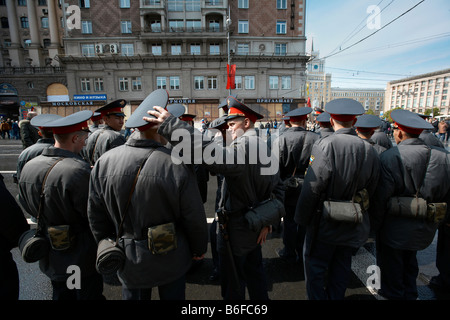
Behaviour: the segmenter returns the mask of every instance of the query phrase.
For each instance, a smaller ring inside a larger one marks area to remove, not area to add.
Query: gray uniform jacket
[[[295,176],[302,178],[304,178],[305,173],[309,163],[313,144],[320,138],[318,134],[308,131],[301,127],[290,127],[292,128],[287,128],[279,138],[280,148],[280,176],[283,181],[291,177],[295,171]],[[285,204],[295,206],[302,187],[295,189],[287,188],[285,196]]]
[[[379,129],[377,129],[373,135],[372,134],[371,140],[375,142],[376,144],[380,145],[385,148],[388,149],[392,148],[392,143],[387,134]]]
[[[108,237],[116,238],[121,218],[126,214],[120,242],[125,251],[127,258],[124,268],[118,274],[121,281],[129,288],[148,288],[168,283],[180,278],[190,267],[193,255],[201,255],[207,251],[208,234],[206,218],[202,201],[193,171],[184,165],[177,165],[172,162],[170,150],[151,140],[136,140],[130,138],[126,143],[104,154],[96,163],[92,171],[90,186],[88,213],[91,228],[97,242]],[[147,228],[171,222],[175,222],[178,248],[163,255],[152,254],[148,247]],[[129,195],[140,165],[147,158],[138,178],[130,203],[128,213],[124,212]]]
[[[444,146],[442,142],[429,130],[423,130],[421,134],[419,136],[420,139],[424,141],[426,145],[430,146],[434,146],[442,148],[444,148]]]
[[[42,154],[26,163],[22,170],[19,182],[19,199],[25,211],[34,217],[38,216],[41,189],[44,177],[48,170],[60,157],[64,159],[57,163],[49,173],[45,186],[45,198],[43,218],[45,232],[48,226],[63,225],[70,225],[71,231],[75,239],[68,251],[56,251],[51,249],[48,257],[40,260],[40,270],[52,280],[63,281],[68,277],[67,266],[76,265],[80,267],[82,276],[87,276],[96,272],[95,263],[97,246],[90,230],[87,215],[87,206],[90,172],[90,166],[79,156],[69,151],[53,147],[49,147],[43,150]]]
[[[374,148],[368,143],[359,138],[353,128],[345,128],[337,131],[332,135],[320,139],[313,147],[311,155],[311,162],[306,174],[301,194],[298,200],[296,209],[295,220],[298,224],[315,227],[312,221],[313,217],[318,218],[319,224],[317,238],[322,242],[337,245],[344,245],[356,248],[364,244],[368,237],[370,228],[370,221],[367,213],[364,214],[362,223],[356,224],[345,222],[331,221],[317,216],[322,205],[321,198],[333,200],[351,200],[355,191],[366,189],[372,196],[379,178],[380,168],[380,160]]]
[[[30,160],[36,157],[41,154],[44,149],[46,148],[54,145],[54,139],[39,139],[36,143],[28,147],[24,150],[21,153],[18,158],[16,174],[17,174],[17,179],[21,179],[20,178],[21,171],[24,165]]]
[[[229,213],[228,231],[233,254],[237,256],[241,256],[249,252],[258,246],[257,242],[258,234],[250,229],[244,217],[245,212],[259,203],[270,198],[273,193],[280,201],[284,202],[284,191],[279,175],[278,162],[275,168],[271,168],[271,163],[263,164],[258,150],[266,150],[267,143],[259,138],[255,130],[249,129],[243,135],[236,139],[227,147],[223,147],[222,141],[213,141],[209,143],[193,145],[196,138],[192,139],[190,147],[200,149],[200,155],[203,147],[203,162],[210,172],[224,175],[224,180],[222,186],[222,196],[219,206]],[[194,136],[195,129],[170,115],[160,127],[158,132],[162,135],[173,145],[177,146],[178,140],[172,139],[172,133],[177,129],[184,129]],[[211,148],[217,150],[215,161],[209,161],[208,157]],[[264,171],[263,168],[271,170]]]
[[[426,176],[420,191],[420,195],[429,202],[450,202],[450,154],[443,149],[434,147],[427,147],[421,139],[408,139],[399,143],[397,147],[386,151],[381,154],[381,176],[374,200],[374,205],[371,209],[374,219],[372,224],[374,231],[378,231],[379,240],[393,248],[407,250],[421,250],[426,248],[432,241],[438,226],[434,223],[427,222],[421,220],[394,216],[389,214],[387,204],[390,197],[395,196],[415,196],[417,187],[422,183],[425,168]],[[431,156],[428,167],[426,167],[428,151],[431,150]]]
[[[110,126],[105,125],[104,127],[97,130],[90,134],[86,142],[86,145],[84,149],[84,153],[87,161],[93,166],[100,156],[111,149],[124,144],[126,141],[125,137],[119,132],[114,130]]]

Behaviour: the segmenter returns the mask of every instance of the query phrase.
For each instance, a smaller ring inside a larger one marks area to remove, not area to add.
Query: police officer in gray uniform
[[[206,218],[201,197],[197,186],[194,172],[184,164],[176,164],[172,162],[171,151],[163,146],[168,142],[156,132],[157,127],[143,120],[143,116],[148,116],[147,111],[156,105],[166,107],[168,100],[167,90],[160,89],[153,92],[144,100],[126,122],[127,127],[139,129],[140,139],[130,137],[126,143],[106,153],[96,162],[91,175],[88,215],[91,228],[97,241],[107,238],[119,239],[119,245],[125,252],[126,260],[122,269],[117,272],[122,285],[122,299],[127,300],[139,300],[150,299],[152,287],[158,287],[160,300],[185,300],[185,275],[191,265],[193,258],[199,260],[207,250],[208,234]],[[172,226],[172,231],[162,236],[171,239],[162,245],[167,251],[162,252],[157,248],[161,247],[159,237],[153,237],[153,230],[161,228],[165,225]]]
[[[334,133],[334,130],[331,125],[330,120],[330,114],[326,112],[322,112],[324,113],[320,113],[317,117],[316,120],[319,124],[320,128],[318,132],[321,138],[325,137]]]
[[[221,286],[223,299],[245,299],[245,288],[247,287],[250,299],[255,300],[268,299],[268,294],[264,268],[262,262],[262,252],[261,247],[270,231],[270,225],[264,225],[260,232],[250,229],[244,214],[251,208],[274,196],[282,202],[284,194],[278,171],[278,163],[274,169],[268,164],[262,164],[256,147],[263,148],[267,144],[257,136],[254,125],[263,116],[242,103],[230,95],[228,99],[228,112],[227,123],[234,140],[227,148],[213,141],[203,146],[203,151],[214,145],[217,153],[223,155],[222,161],[211,161],[207,158],[202,158],[210,171],[224,176],[220,206],[227,217],[226,225],[232,252],[232,259],[228,254],[226,239],[222,233],[218,233],[218,246],[220,258]],[[169,140],[176,129],[184,129],[194,136],[194,129],[169,114],[160,108],[148,112],[157,119],[145,118],[149,122],[159,125],[158,132]],[[234,268],[237,272],[240,284],[234,284]],[[192,150],[196,147],[202,147],[191,144]],[[176,144],[177,140],[170,143]],[[255,150],[251,155],[250,150]]]
[[[123,126],[125,115],[122,110],[127,104],[126,100],[120,99],[112,102],[94,111],[96,112],[100,112],[104,123],[104,127],[97,130],[90,134],[88,140],[87,140],[85,149],[83,153],[87,161],[93,166],[99,157],[109,150],[113,148],[124,144],[126,141],[125,137],[120,132]]]
[[[382,153],[380,157],[382,167],[380,180],[371,209],[373,216],[372,226],[377,234],[377,263],[380,268],[381,289],[379,293],[387,299],[396,299],[415,300],[418,296],[416,282],[418,274],[417,251],[422,250],[429,246],[432,242],[439,224],[432,216],[426,216],[430,206],[439,208],[439,203],[444,203],[446,208],[440,207],[447,216],[447,221],[442,223],[448,223],[448,203],[450,199],[450,155],[444,149],[428,146],[418,138],[423,129],[431,129],[432,125],[410,111],[400,109],[392,111],[391,116],[394,122],[394,136],[397,146]],[[410,206],[401,206],[409,210],[397,210],[399,202],[414,198]],[[426,200],[419,204],[418,198]]]
[[[365,114],[358,117],[355,125],[356,131],[359,137],[370,144],[374,147],[378,154],[380,154],[386,150],[386,148],[380,145],[375,143],[371,138],[373,135],[376,129],[380,127],[382,123],[380,118],[375,115]]]
[[[103,278],[95,271],[95,263],[97,246],[90,230],[87,215],[87,204],[89,187],[90,167],[78,154],[83,147],[89,131],[87,121],[92,115],[92,111],[84,110],[46,124],[54,129],[55,145],[44,149],[42,154],[26,163],[22,170],[19,182],[19,200],[26,212],[35,217],[39,214],[38,223],[42,228],[45,234],[50,240],[51,247],[47,256],[39,261],[40,270],[51,279],[53,290],[53,300],[75,299],[80,300],[103,299]],[[66,282],[71,274],[68,270],[68,266],[79,266],[78,274],[81,278],[80,289],[69,289]],[[41,192],[45,193],[41,207]]]
[[[419,134],[419,139],[423,140],[426,144],[430,146],[434,146],[442,148],[444,148],[443,144],[436,136],[432,131],[431,129],[424,129],[420,135]],[[431,117],[430,115],[420,114],[418,114],[419,116],[428,122],[427,119]]]
[[[30,124],[35,127],[39,128],[39,135],[42,137],[34,144],[22,151],[18,158],[17,166],[16,175],[17,180],[19,180],[21,171],[24,165],[30,160],[41,154],[44,149],[50,146],[53,146],[55,141],[54,140],[52,128],[47,126],[47,123],[63,117],[58,115],[48,114],[42,114],[36,116],[31,119]]]
[[[302,261],[302,255],[303,241],[305,234],[305,230],[302,225],[297,231],[297,225],[294,220],[295,210],[306,170],[308,166],[311,154],[313,144],[320,138],[318,134],[306,130],[306,124],[308,115],[312,112],[312,108],[308,107],[302,107],[291,111],[285,115],[289,120],[292,127],[286,128],[279,138],[280,154],[280,177],[285,183],[286,189],[284,202],[286,214],[283,221],[283,240],[284,248],[277,250],[277,254],[282,258],[295,261]]]
[[[357,194],[367,192],[369,196],[372,195],[378,181],[380,168],[379,159],[375,150],[357,136],[353,126],[356,121],[356,116],[364,113],[364,107],[358,102],[351,99],[337,99],[329,102],[325,107],[325,111],[331,114],[331,123],[335,131],[333,135],[321,139],[314,145],[312,150],[310,164],[306,174],[296,209],[295,220],[298,224],[306,226],[307,230],[304,248],[304,265],[307,293],[309,300],[343,299],[351,273],[351,264],[352,254],[368,240],[370,223],[368,214],[363,210],[350,221],[324,216],[325,200],[329,205],[329,211],[334,213],[336,201],[347,201],[348,212],[353,212],[356,207],[353,200]]]

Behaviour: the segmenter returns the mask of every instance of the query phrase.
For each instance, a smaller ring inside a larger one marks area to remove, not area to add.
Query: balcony
[[[161,39],[184,38],[191,38],[226,39],[227,35],[227,31],[226,28],[220,27],[211,28],[207,27],[206,28],[196,27],[191,28],[181,27],[175,28],[171,27],[161,28],[156,28],[146,27],[142,30],[141,35],[141,39],[151,40],[149,39]]]
[[[61,67],[4,67],[0,68],[0,75],[13,75],[34,74],[39,74],[43,75],[48,74],[64,74],[65,72],[65,68]]]

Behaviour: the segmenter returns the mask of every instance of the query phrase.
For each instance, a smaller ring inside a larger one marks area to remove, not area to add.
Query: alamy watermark
[[[67,7],[66,12],[67,16],[66,21],[67,29],[71,30],[74,29],[81,29],[81,11],[79,6],[75,5],[71,5]]]
[[[381,11],[379,7],[376,5],[371,5],[367,8],[366,12],[371,15],[369,15],[366,22],[367,28],[371,30],[377,30],[381,28],[381,14],[380,16]]]

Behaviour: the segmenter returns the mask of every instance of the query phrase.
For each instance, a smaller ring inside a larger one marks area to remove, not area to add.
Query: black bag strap
[[[126,216],[128,212],[129,205],[131,201],[132,195],[135,189],[139,175],[145,163],[153,152],[158,148],[151,148],[150,152],[148,154],[143,160],[138,170],[136,175],[126,203],[125,210],[120,223],[118,232],[116,240],[116,245],[118,245],[123,229],[123,224]]]
[[[41,226],[40,222],[39,224],[40,218],[44,218],[43,215],[45,200],[45,191],[44,193],[45,185],[46,181],[48,176],[50,172],[56,165],[58,163],[64,159],[65,158],[58,158],[53,164],[47,171],[44,177],[41,189],[39,205],[37,219],[37,229],[40,230]]]
[[[426,174],[431,157],[431,148],[427,147],[428,151],[427,153],[427,157],[426,164],[424,170],[423,177],[420,183],[416,188],[416,197],[417,199],[420,191],[420,190],[424,183],[426,176]],[[414,180],[413,183],[414,185]]]

